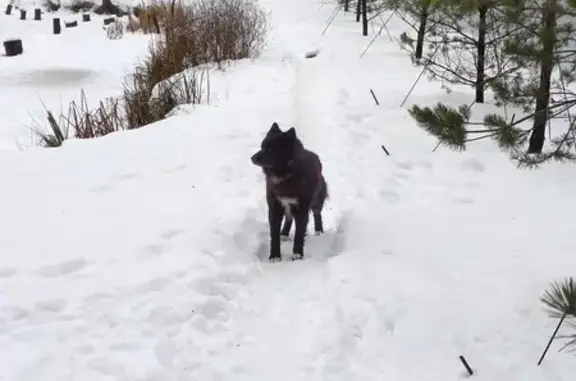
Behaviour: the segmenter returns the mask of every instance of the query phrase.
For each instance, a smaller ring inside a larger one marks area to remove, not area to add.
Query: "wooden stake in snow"
[[[61,32],[61,25],[60,18],[53,18],[53,34],[60,34]]]
[[[5,55],[8,57],[19,55],[23,53],[23,47],[22,40],[18,39],[14,39],[12,40],[8,40],[3,43],[5,51]]]
[[[378,100],[373,90],[371,89],[370,88],[370,92],[376,104],[376,105],[380,105]]]
[[[461,356],[460,354],[459,358],[469,375],[470,376],[471,376],[475,373],[473,371],[462,354]]]

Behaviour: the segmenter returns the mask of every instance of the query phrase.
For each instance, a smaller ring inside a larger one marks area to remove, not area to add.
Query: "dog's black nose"
[[[258,165],[260,161],[260,153],[258,152],[253,155],[252,154],[251,160],[253,164]]]

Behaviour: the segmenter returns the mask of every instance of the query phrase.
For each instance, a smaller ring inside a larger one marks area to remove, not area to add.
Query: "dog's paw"
[[[315,231],[315,236],[318,236],[324,233],[323,231]]]
[[[281,235],[280,237],[281,241],[285,241],[284,242],[291,240],[290,239],[289,235]]]
[[[294,253],[293,255],[292,253],[292,259],[293,261],[298,260],[302,260],[304,258],[303,254]]]
[[[269,260],[270,263],[281,262],[282,260],[282,258],[280,257],[270,257]]]

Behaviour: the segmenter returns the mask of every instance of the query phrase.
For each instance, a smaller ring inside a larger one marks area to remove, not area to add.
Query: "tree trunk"
[[[488,9],[486,4],[480,4],[478,8],[479,18],[477,49],[477,68],[475,87],[475,101],[478,103],[484,103],[485,72],[485,68],[486,32],[487,32],[486,17]]]
[[[356,7],[356,22],[360,22],[361,14],[361,0],[357,0]]]
[[[111,0],[102,0],[101,7],[102,9],[107,11],[111,13],[114,7]]]
[[[420,21],[417,37],[415,56],[416,59],[421,59],[423,52],[424,39],[426,31],[427,21],[429,14],[430,1],[426,1],[422,6],[420,13]]]
[[[349,11],[349,1],[351,0],[345,0],[344,3],[344,11],[347,12]]]
[[[95,13],[100,14],[106,14],[111,15],[109,14],[115,15],[120,17],[123,13],[120,8],[112,3],[112,0],[102,0],[101,5],[97,7],[94,11]]]
[[[536,103],[533,128],[529,141],[528,153],[541,153],[544,146],[546,125],[548,120],[548,111],[552,70],[554,65],[554,52],[556,40],[556,23],[557,13],[556,15],[557,0],[548,0],[543,11],[543,25],[541,41],[543,47],[542,51],[541,68],[539,87],[536,96]]]
[[[360,0],[362,4],[362,32],[363,36],[368,36],[368,26],[367,7],[367,0]]]

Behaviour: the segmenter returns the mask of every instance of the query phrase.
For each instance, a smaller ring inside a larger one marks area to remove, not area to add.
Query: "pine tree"
[[[504,59],[514,66],[523,68],[503,77],[495,79],[490,87],[494,90],[498,105],[503,106],[509,105],[522,106],[527,116],[509,121],[497,114],[488,115],[480,122],[470,123],[470,109],[465,113],[460,109],[439,105],[433,108],[415,106],[409,111],[418,125],[439,138],[441,144],[447,144],[453,148],[464,149],[467,142],[488,138],[495,139],[501,148],[510,153],[513,158],[519,160],[519,165],[534,166],[551,159],[576,161],[574,146],[576,135],[576,119],[571,116],[570,111],[576,104],[576,95],[568,90],[568,85],[575,81],[576,51],[569,46],[576,42],[574,29],[576,1],[570,0],[567,4],[556,0],[503,0],[502,7],[495,8],[502,18],[511,25],[521,28],[521,34],[513,33],[504,37],[499,47],[504,53]],[[549,120],[568,114],[568,130],[552,139],[550,149],[543,153],[546,125]],[[449,138],[453,135],[460,139]],[[528,127],[531,119],[533,124]]]
[[[425,35],[434,27],[429,21],[431,15],[435,14],[437,0],[386,0],[385,5],[386,9],[392,10],[410,26],[417,33],[416,44],[414,51],[414,57],[417,61],[422,58],[424,50]],[[405,32],[400,36],[402,43],[414,47],[414,40],[410,39]]]
[[[500,10],[503,6],[502,1],[494,0],[437,0],[438,9],[432,17],[433,28],[429,36],[434,40],[426,57],[425,65],[432,79],[438,79],[451,84],[461,84],[470,86],[475,89],[475,102],[484,104],[484,93],[486,88],[517,71],[520,65],[503,61],[502,42],[511,36],[518,35],[522,27],[509,23]]]

